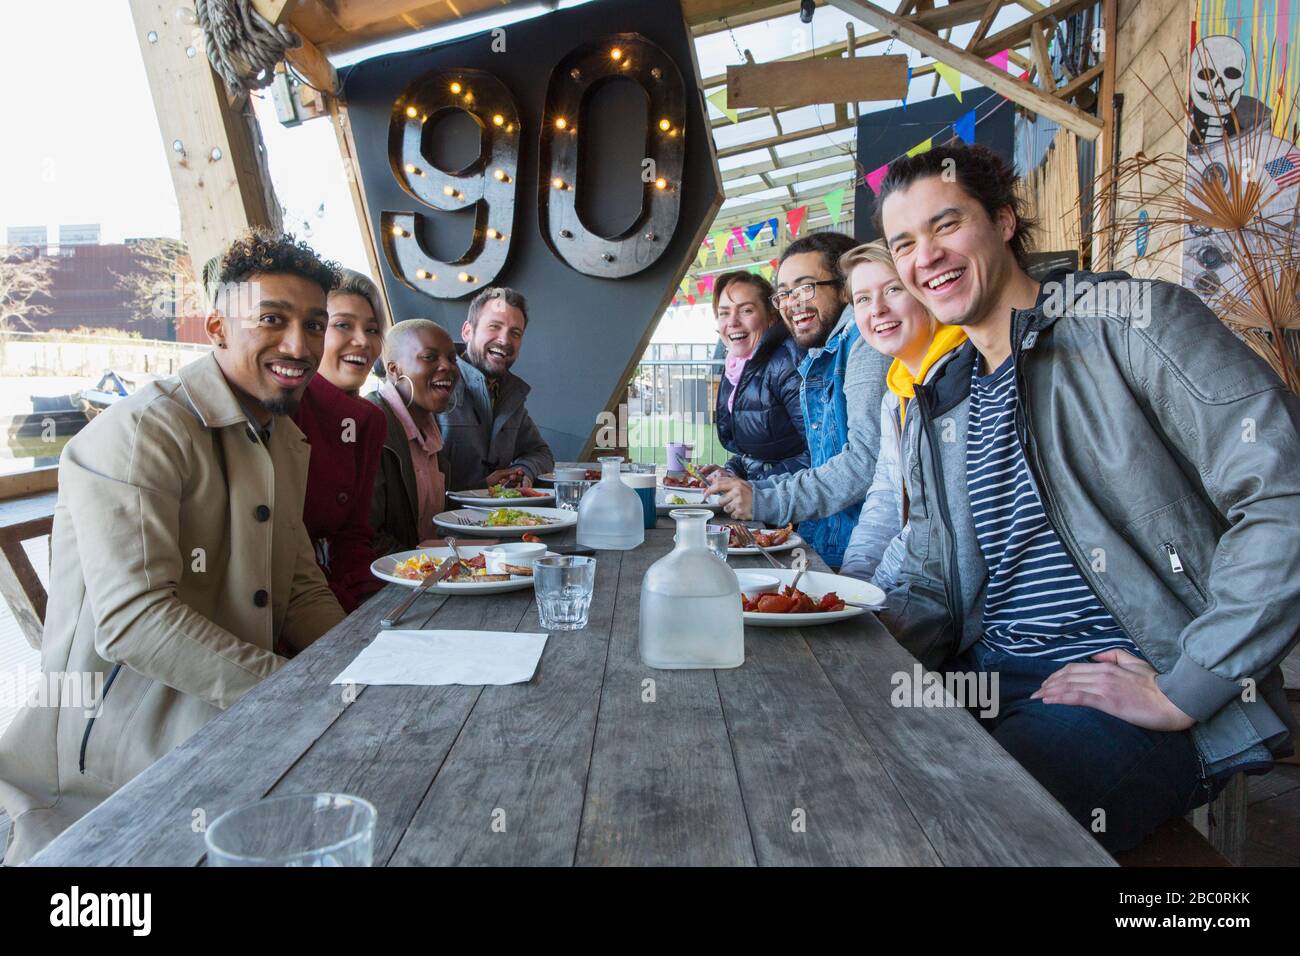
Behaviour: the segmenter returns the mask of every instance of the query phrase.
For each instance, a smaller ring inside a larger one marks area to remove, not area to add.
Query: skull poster
[[[1274,236],[1293,244],[1300,225],[1300,150],[1297,145],[1297,81],[1300,76],[1300,4],[1265,0],[1196,0],[1192,16],[1188,93],[1189,134],[1188,138],[1189,194],[1194,181],[1214,177],[1227,181],[1231,171],[1260,185],[1262,231],[1252,242],[1268,242]],[[1189,226],[1183,243],[1182,282],[1222,314],[1225,297],[1242,295],[1245,285],[1232,238],[1205,226]]]

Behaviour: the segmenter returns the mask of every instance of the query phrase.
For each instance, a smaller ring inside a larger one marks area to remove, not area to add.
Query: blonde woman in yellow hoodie
[[[903,476],[907,467],[901,456],[901,437],[908,404],[914,395],[914,383],[923,383],[967,341],[962,328],[941,324],[904,288],[885,244],[876,241],[853,248],[840,259],[841,270],[848,278],[855,321],[864,340],[874,349],[894,359],[887,373],[887,389],[881,403],[881,443],[876,469],[856,526],[847,546],[840,573],[871,581],[887,591],[894,587],[906,524]]]

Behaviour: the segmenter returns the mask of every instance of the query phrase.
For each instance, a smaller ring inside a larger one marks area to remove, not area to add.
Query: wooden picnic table
[[[805,629],[746,628],[746,663],[731,670],[659,671],[640,663],[637,638],[639,591],[644,571],[673,546],[665,518],[636,551],[599,553],[589,628],[552,634],[531,682],[504,686],[378,686],[355,688],[351,702],[332,681],[378,632],[378,621],[404,593],[391,585],[244,698],[61,835],[32,860],[37,865],[198,865],[205,859],[202,825],[233,806],[271,794],[335,790],[361,796],[378,807],[375,865],[581,865],[604,864],[703,865],[1113,865],[1113,859],[963,709],[892,707],[892,674],[912,671],[915,661],[869,613],[852,620]],[[422,596],[402,627],[539,631],[531,589],[491,596]],[[732,557],[734,567],[763,567],[762,558]],[[572,531],[550,540],[570,544]]]

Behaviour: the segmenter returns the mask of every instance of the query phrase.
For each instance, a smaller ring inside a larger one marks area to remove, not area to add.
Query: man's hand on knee
[[[1047,704],[1062,704],[1091,707],[1143,728],[1158,731],[1179,731],[1189,729],[1196,722],[1170,701],[1156,683],[1157,671],[1148,663],[1122,650],[1115,649],[1092,656],[1095,663],[1079,662],[1068,664],[1049,676],[1031,697]]]

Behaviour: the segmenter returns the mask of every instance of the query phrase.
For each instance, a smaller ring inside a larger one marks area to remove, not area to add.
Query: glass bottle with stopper
[[[647,569],[641,587],[639,630],[639,648],[642,662],[651,667],[665,669],[732,668],[744,662],[744,626],[740,586],[735,572],[708,547],[705,528],[714,515],[707,509],[677,509],[670,512],[677,524],[675,549]]]
[[[636,491],[621,479],[622,456],[608,456],[597,459],[602,467],[602,478],[584,494],[578,509],[577,541],[579,545],[600,550],[631,550],[644,543],[644,520],[641,500]]]

